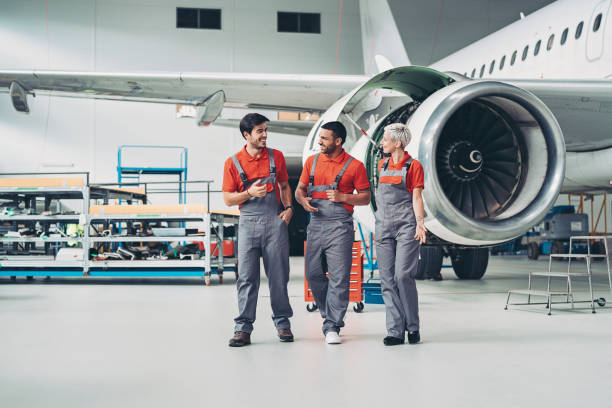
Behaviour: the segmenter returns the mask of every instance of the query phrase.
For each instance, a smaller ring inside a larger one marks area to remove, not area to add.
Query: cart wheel
[[[601,297],[597,299],[595,299],[595,300],[600,307],[604,307],[606,304],[606,299],[602,297]]]
[[[364,310],[364,306],[363,302],[359,302],[354,305],[353,309],[355,312],[360,313]]]
[[[319,307],[315,304],[316,303],[306,304],[306,308],[308,312],[313,312],[317,310],[318,308]]]

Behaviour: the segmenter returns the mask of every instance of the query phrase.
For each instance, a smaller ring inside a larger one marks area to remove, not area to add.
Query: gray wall
[[[335,64],[339,3],[322,0],[312,0],[307,3],[276,0],[183,0],[179,1],[159,0],[57,0],[49,2],[48,17],[45,0],[1,0],[0,26],[3,42],[0,52],[0,64],[2,68],[18,68],[31,67],[68,70],[77,69],[107,71],[119,70],[277,72],[333,73]],[[357,1],[345,0],[343,4],[341,40],[337,73],[362,73],[359,18]],[[217,8],[222,9],[222,30],[175,29],[175,11],[177,6],[184,7]],[[322,34],[276,33],[276,11],[321,12]]]
[[[337,26],[339,14],[338,2],[313,0],[306,3],[277,0],[198,0],[49,0],[48,19],[46,0],[0,0],[0,69],[36,69],[102,71],[185,71],[333,73],[336,65]],[[0,94],[0,136],[3,142],[0,172],[32,171],[90,171],[95,182],[116,181],[117,147],[122,144],[177,145],[189,147],[189,179],[215,179],[215,188],[220,188],[223,163],[228,156],[241,148],[244,141],[237,130],[216,127],[198,128],[191,119],[176,119],[175,105],[163,105],[41,97],[30,98],[31,115],[19,114],[12,109],[7,95]],[[362,65],[358,1],[344,0],[337,73],[357,74],[362,72]],[[175,15],[177,7],[222,8],[222,30],[176,29]],[[321,34],[276,33],[276,11],[321,12]],[[290,155],[302,156],[302,137],[271,134],[269,145],[279,146]],[[165,160],[155,155],[143,160],[145,165],[157,165]],[[276,113],[269,112],[272,120]],[[233,112],[240,116],[245,112]]]

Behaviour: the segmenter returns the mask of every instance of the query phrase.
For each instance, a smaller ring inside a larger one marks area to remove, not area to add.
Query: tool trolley
[[[363,284],[364,266],[362,248],[361,242],[355,241],[352,248],[352,261],[350,273],[349,302],[354,303],[353,310],[358,313],[362,312],[364,309],[363,296]],[[306,308],[308,312],[313,312],[318,309],[306,278],[304,275],[304,299],[307,303]],[[304,246],[304,253],[305,253],[307,244],[305,241]],[[324,263],[324,269],[327,269],[327,265]]]

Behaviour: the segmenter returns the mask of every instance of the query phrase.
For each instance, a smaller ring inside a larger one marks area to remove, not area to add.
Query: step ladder
[[[509,290],[508,292],[505,310],[507,310],[509,305],[540,305],[544,304],[548,310],[548,315],[551,315],[553,303],[557,304],[562,303],[570,303],[573,310],[575,303],[590,303],[591,307],[592,313],[596,313],[595,308],[595,303],[602,307],[607,303],[604,297],[595,299],[593,296],[592,275],[592,267],[591,263],[593,258],[605,258],[607,266],[607,270],[610,290],[612,294],[612,280],[607,240],[607,236],[570,236],[569,253],[563,254],[550,254],[549,259],[548,271],[529,272],[528,288],[521,290]],[[582,301],[575,301],[572,283],[572,278],[586,278],[588,282],[590,300]],[[552,259],[567,259],[568,264],[567,271],[552,271]],[[591,242],[597,240],[602,240],[604,244],[605,254],[591,254]],[[547,285],[546,290],[537,290],[533,288],[533,277],[543,277],[547,278]],[[571,272],[571,266],[572,260],[578,260],[585,259],[585,272]],[[587,245],[587,253],[572,253],[573,245],[575,241],[586,241]],[[551,290],[551,282],[553,278],[562,279],[566,280],[566,290]],[[510,303],[510,299],[513,294],[527,295],[527,303]],[[531,296],[542,297],[546,297],[546,302],[531,302]],[[554,297],[565,297],[565,301],[557,302],[553,302]]]

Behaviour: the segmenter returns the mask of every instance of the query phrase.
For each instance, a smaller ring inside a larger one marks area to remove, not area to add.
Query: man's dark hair
[[[245,139],[244,132],[251,133],[253,128],[256,126],[266,122],[270,122],[268,118],[260,114],[256,113],[249,113],[242,118],[239,125],[241,134]]]
[[[328,122],[321,126],[322,129],[331,130],[335,138],[341,138],[342,142],[343,145],[346,139],[346,129],[344,125],[340,122],[338,121],[331,121],[333,122]]]

